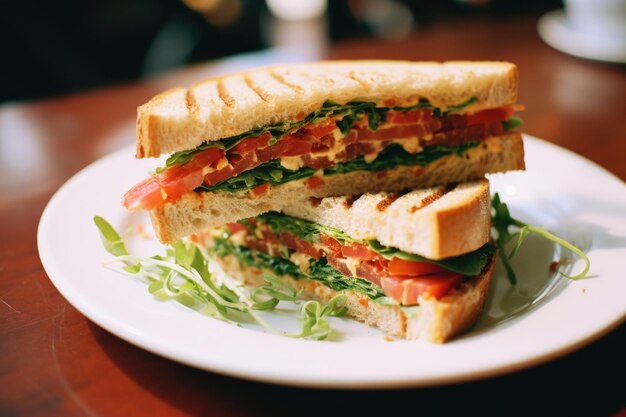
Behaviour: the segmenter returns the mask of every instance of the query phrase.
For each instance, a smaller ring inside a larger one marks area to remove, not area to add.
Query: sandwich
[[[391,192],[471,181],[490,173],[524,169],[522,135],[509,129],[514,123],[513,114],[521,108],[516,104],[517,70],[513,64],[500,62],[465,62],[423,63],[388,61],[340,61],[277,66],[207,80],[188,88],[175,88],[156,96],[138,109],[136,156],[140,158],[169,154],[164,166],[129,190],[121,200],[129,210],[148,210],[157,235],[162,242],[168,243],[201,230],[255,217],[269,211],[285,211],[298,199],[359,195],[365,193]]]
[[[327,302],[340,293],[346,296],[345,306],[348,316],[380,329],[391,336],[442,343],[469,329],[477,320],[483,308],[494,269],[496,250],[490,241],[490,198],[488,180],[477,181],[398,193],[370,193],[349,197],[301,198],[284,207],[282,213],[272,211],[213,229],[193,238],[197,243],[209,247],[208,251],[227,274],[249,287],[264,285],[264,272],[277,276],[282,282],[302,292],[301,297]]]

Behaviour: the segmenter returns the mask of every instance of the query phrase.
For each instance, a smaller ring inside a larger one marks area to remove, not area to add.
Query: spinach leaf
[[[468,276],[474,276],[479,275],[493,255],[495,251],[495,247],[489,243],[472,252],[458,256],[447,258],[440,260],[433,260],[414,254],[408,253],[392,247],[385,247],[375,240],[371,240],[367,242],[371,249],[385,258],[388,259],[395,257],[406,260],[424,262],[435,264],[449,270]]]

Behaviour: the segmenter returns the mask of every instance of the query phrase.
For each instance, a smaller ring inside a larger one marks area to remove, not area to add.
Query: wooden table
[[[161,358],[130,345],[93,324],[66,302],[51,284],[40,263],[36,245],[36,228],[44,206],[57,188],[81,168],[112,151],[135,141],[131,134],[120,134],[120,128],[132,124],[136,106],[167,86],[190,83],[225,67],[210,64],[193,66],[156,79],[103,89],[63,98],[2,106],[0,115],[0,415],[121,415],[125,416],[158,415],[319,415],[337,410],[338,404],[349,405],[351,415],[381,408],[398,415],[443,410],[456,413],[477,414],[529,415],[543,403],[542,409],[557,415],[609,415],[626,406],[623,384],[625,326],[621,326],[591,344],[560,359],[513,374],[477,382],[424,389],[372,392],[306,390],[248,382],[194,369]],[[534,18],[495,21],[452,21],[418,31],[414,37],[395,43],[359,40],[337,44],[327,51],[330,58],[477,59],[507,60],[518,63],[521,74],[519,102],[526,105],[524,131],[572,150],[600,164],[621,179],[626,180],[626,74],[623,67],[575,59],[548,48],[536,35]]]

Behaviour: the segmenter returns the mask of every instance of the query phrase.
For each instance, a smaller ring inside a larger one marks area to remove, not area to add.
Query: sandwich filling
[[[374,102],[350,102],[344,105],[327,100],[320,109],[296,121],[268,126],[224,139],[206,142],[194,149],[173,154],[154,175],[138,184],[126,193],[122,201],[126,208],[151,210],[167,202],[174,202],[189,191],[249,192],[254,196],[263,195],[271,186],[306,178],[306,186],[312,190],[323,185],[325,176],[356,171],[385,171],[400,166],[425,166],[442,157],[454,154],[461,155],[487,137],[502,135],[506,130],[519,124],[519,120],[511,116],[522,107],[512,105],[465,114],[456,113],[476,100],[470,100],[442,111],[423,100],[408,106],[398,106],[390,101],[379,107]]]
[[[385,247],[375,240],[355,240],[339,230],[309,221],[273,212],[269,212],[254,218],[231,223],[212,232],[210,241],[206,243],[214,256],[221,257],[233,256],[244,266],[270,270],[281,277],[287,275],[297,279],[305,278],[317,281],[336,291],[350,290],[362,294],[364,301],[394,302],[404,306],[418,305],[421,299],[432,297],[439,299],[447,294],[467,278],[479,275],[495,252],[494,247],[489,243],[474,251],[463,255],[436,261],[390,247]]]

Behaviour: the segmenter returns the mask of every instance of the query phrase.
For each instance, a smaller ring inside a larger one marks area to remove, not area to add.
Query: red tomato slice
[[[174,166],[169,168],[161,174],[157,174],[156,178],[160,186],[162,191],[167,199],[172,200],[176,199],[188,192],[193,190],[201,185],[203,181],[202,169],[192,168],[188,167],[188,164],[183,166]]]
[[[212,147],[202,151],[193,156],[192,160],[188,163],[182,166],[189,169],[193,168],[197,169],[201,169],[212,164],[219,159],[225,156],[225,152],[223,150],[216,147]]]
[[[372,260],[376,258],[377,254],[369,249],[367,245],[356,243],[352,243],[348,245],[345,245],[341,248],[341,252],[344,257],[351,257],[366,260]]]
[[[310,153],[312,149],[312,143],[306,140],[289,138],[285,138],[281,141],[285,145],[285,149],[282,152],[281,156],[298,156]]]
[[[254,197],[258,197],[263,195],[269,192],[269,187],[271,186],[267,183],[255,187],[250,190],[252,196]]]
[[[305,181],[306,187],[311,190],[319,188],[323,186],[325,182],[324,181],[324,180],[317,176],[312,176]]]
[[[217,184],[236,175],[233,166],[229,164],[219,170],[211,172],[204,176],[204,183],[209,186]]]
[[[404,111],[391,111],[387,113],[386,117],[386,121],[390,123],[397,124],[404,124],[417,123],[421,121],[424,115],[431,110],[427,110],[419,109],[418,110]]]
[[[334,120],[329,121],[331,122],[325,123],[323,122],[319,124],[310,124],[302,128],[301,131],[304,133],[310,134],[316,138],[320,138],[333,132],[336,128],[336,124]]]
[[[313,244],[303,239],[296,239],[296,252],[302,253],[311,257],[316,260],[320,259],[322,255],[321,251],[315,248]]]
[[[404,305],[416,305],[420,296],[425,295],[434,297],[438,299],[444,296],[451,289],[460,283],[463,278],[463,275],[453,272],[442,273],[419,277],[381,277],[381,286],[385,294]]]
[[[514,105],[511,105],[498,108],[479,111],[475,113],[467,115],[467,125],[483,124],[506,120],[510,118],[516,111],[523,109],[523,107]]]
[[[338,256],[341,256],[341,251],[342,247],[341,243],[337,240],[327,235],[326,235],[321,234],[320,239],[321,243],[326,247],[333,253]]]
[[[261,148],[267,147],[272,136],[269,132],[265,132],[265,133],[259,136],[255,137],[250,137],[243,140],[236,145],[230,152],[237,153],[243,155]]]
[[[245,171],[253,168],[259,165],[262,162],[255,161],[253,153],[249,153],[244,157],[236,154],[229,157],[229,161],[233,168],[234,169],[233,176]]]
[[[226,223],[225,226],[231,234],[233,234],[242,231],[246,231],[246,234],[248,230],[245,225],[244,225],[240,223],[233,222],[235,223]]]
[[[437,265],[431,263],[414,261],[404,260],[394,256],[390,261],[388,266],[389,274],[394,276],[403,275],[417,276],[422,275],[426,275],[436,273],[447,272],[449,271]]]
[[[144,180],[133,187],[122,197],[122,205],[130,210],[151,210],[162,204],[165,199],[162,194],[160,186],[155,177],[151,177]]]

